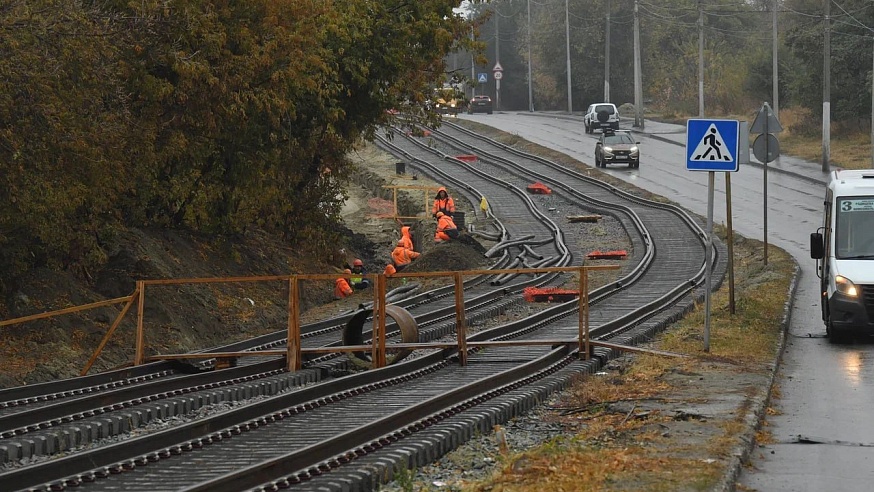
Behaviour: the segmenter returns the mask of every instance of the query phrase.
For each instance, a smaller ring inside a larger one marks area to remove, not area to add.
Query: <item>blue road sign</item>
[[[716,120],[690,119],[687,123],[686,170],[697,171],[729,171],[734,172],[738,170],[738,144],[739,124],[738,120]]]
[[[478,82],[481,83],[486,83],[488,79],[487,73],[478,73]]]

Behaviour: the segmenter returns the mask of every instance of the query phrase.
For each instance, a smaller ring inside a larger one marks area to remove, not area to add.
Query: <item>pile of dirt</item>
[[[447,242],[436,243],[411,264],[404,272],[451,271],[471,270],[481,268],[486,262],[485,254],[486,250],[477,240],[466,234],[461,234],[458,239]]]

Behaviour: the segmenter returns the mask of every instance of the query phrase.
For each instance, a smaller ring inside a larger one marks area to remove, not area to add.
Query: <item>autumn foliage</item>
[[[169,227],[221,235],[241,234],[255,228],[282,236],[292,244],[316,248],[333,243],[343,193],[342,182],[349,172],[348,152],[358,140],[371,134],[396,115],[390,109],[418,108],[429,87],[447,77],[444,56],[455,49],[470,49],[473,23],[452,12],[459,0],[381,0],[251,0],[240,2],[197,0],[125,2],[87,2],[72,0],[11,0],[0,7],[0,270],[0,293],[21,273],[37,265],[86,270],[103,262],[114,233],[126,227]]]

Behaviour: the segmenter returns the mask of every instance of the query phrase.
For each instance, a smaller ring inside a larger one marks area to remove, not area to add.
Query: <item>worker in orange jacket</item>
[[[351,295],[355,292],[354,291],[345,277],[340,277],[335,280],[334,296],[335,300],[342,299]],[[348,275],[352,273],[350,269],[345,269],[344,273]]]
[[[451,216],[438,211],[436,215],[438,220],[435,236],[435,242],[442,242],[457,238],[459,234],[458,230]]]
[[[415,250],[413,243],[409,226],[402,226],[401,229],[401,241],[403,241],[405,248],[411,250]]]
[[[452,215],[456,212],[454,201],[449,195],[445,187],[440,187],[435,197],[432,209],[432,215],[436,217],[438,212],[441,212],[448,215]]]
[[[420,256],[420,253],[416,252],[411,249],[406,248],[403,238],[402,240],[398,241],[396,248],[393,250],[391,255],[396,271],[401,271],[409,265],[412,261]]]

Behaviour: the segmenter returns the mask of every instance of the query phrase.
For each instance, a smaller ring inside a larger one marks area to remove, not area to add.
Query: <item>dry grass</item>
[[[793,259],[781,249],[769,248],[768,266],[764,265],[761,242],[735,238],[735,290],[736,312],[731,315],[729,307],[729,287],[727,281],[712,298],[710,352],[703,351],[704,309],[700,307],[659,337],[653,344],[655,348],[692,355],[685,359],[640,355],[617,377],[589,377],[581,379],[564,397],[559,407],[563,410],[558,417],[584,423],[582,430],[570,436],[504,459],[501,469],[489,479],[467,485],[463,490],[474,492],[532,492],[645,490],[650,491],[691,491],[712,489],[723,476],[725,463],[747,425],[740,419],[743,409],[739,409],[736,418],[713,422],[688,422],[684,425],[699,426],[700,439],[679,436],[670,416],[656,412],[634,413],[634,409],[648,401],[677,398],[676,374],[704,374],[730,377],[742,371],[765,373],[774,359],[782,333],[780,325],[795,265]],[[765,429],[756,435],[763,442],[769,442],[770,434]],[[617,402],[631,407],[631,411],[617,411]],[[747,388],[749,394],[757,389]]]

